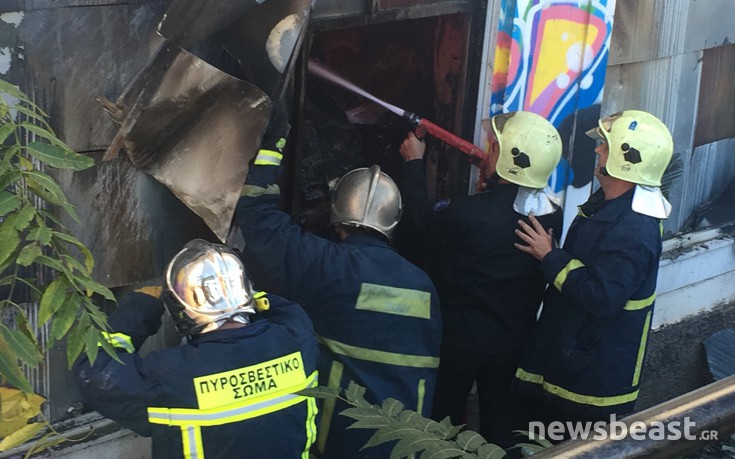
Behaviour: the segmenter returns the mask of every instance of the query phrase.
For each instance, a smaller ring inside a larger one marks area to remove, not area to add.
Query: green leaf
[[[30,266],[35,260],[38,256],[42,255],[42,251],[40,246],[36,243],[32,243],[25,246],[20,252],[16,260],[19,266]]]
[[[101,335],[98,329],[90,326],[87,330],[84,340],[85,342],[85,349],[87,357],[89,361],[90,365],[93,365],[96,359],[99,349],[98,344],[100,341]],[[101,342],[106,342],[106,339]]]
[[[4,216],[9,212],[13,211],[19,208],[22,203],[20,198],[14,194],[7,191],[2,191],[0,194],[0,216]]]
[[[4,337],[0,334],[0,376],[4,377],[9,384],[27,393],[33,392],[33,388],[22,373],[19,367],[16,356],[10,352],[10,345],[6,342]]]
[[[53,323],[51,329],[51,336],[58,341],[64,337],[77,319],[79,313],[78,294],[74,293],[70,294],[67,294],[61,306],[54,316]]]
[[[13,220],[13,224],[16,229],[20,231],[26,230],[36,214],[36,209],[32,204],[27,204],[16,214]]]
[[[423,450],[428,447],[442,441],[432,437],[427,437],[425,432],[414,431],[413,433],[405,433],[391,451],[390,459],[398,459],[411,456],[412,455]],[[451,443],[445,442],[451,447]]]
[[[60,435],[55,431],[51,431],[36,441],[26,454],[26,457],[34,457],[34,455],[45,450],[64,442],[69,441],[69,439],[65,437]]]
[[[25,312],[20,313],[15,315],[15,320],[17,328],[22,333],[31,341],[36,348],[39,353],[43,353],[43,351],[39,345],[37,340],[34,334],[31,330],[30,325],[27,318]]]
[[[94,258],[92,254],[88,248],[80,241],[75,237],[69,234],[61,232],[55,231],[54,230],[53,235],[59,239],[72,244],[78,248],[82,253],[85,259],[84,262],[87,269],[86,273],[90,274],[94,266]]]
[[[64,277],[60,277],[51,282],[44,292],[41,299],[38,315],[38,320],[39,326],[45,324],[51,317],[62,305],[66,297],[67,290],[70,286],[67,279]]]
[[[30,142],[27,147],[27,151],[33,156],[44,163],[50,166],[61,169],[69,169],[77,171],[84,170],[94,166],[94,159],[60,147],[56,145],[34,142]]]
[[[106,299],[112,301],[116,301],[114,294],[108,288],[88,277],[84,276],[75,276],[74,279],[81,285],[85,288],[95,293],[102,295]]]
[[[375,432],[368,441],[361,449],[365,449],[371,447],[376,446],[395,439],[393,435],[393,429],[390,427],[382,427]]]
[[[366,392],[366,389],[357,384],[353,381],[349,381],[348,387],[345,391],[345,396],[348,401],[358,406],[372,406],[365,400],[364,396]]]
[[[20,125],[22,128],[38,136],[47,140],[52,144],[61,148],[67,151],[74,151],[56,136],[54,132],[38,126],[27,121],[23,121]]]
[[[0,443],[0,451],[6,451],[24,443],[34,437],[45,425],[44,423],[31,423],[21,428],[21,429],[6,437]]]
[[[434,425],[431,425],[431,430],[440,433],[444,439],[453,438],[464,428],[464,425],[454,426],[451,421],[450,417],[445,417],[444,419]]]
[[[298,391],[297,394],[303,396],[316,398],[321,399],[334,399],[338,397],[340,392],[339,388],[334,388],[323,386],[316,386],[318,387],[308,388]]]
[[[17,125],[14,123],[7,123],[0,126],[0,145],[2,145],[10,135],[16,129]]]
[[[4,221],[6,222],[0,223],[0,264],[3,264],[16,250],[20,243],[20,239],[17,230],[13,227],[12,222]]]
[[[27,239],[31,241],[38,241],[41,245],[46,246],[50,245],[52,237],[52,230],[48,227],[42,224],[44,226],[39,226],[32,229],[29,232]]]
[[[73,273],[69,272],[67,268],[63,264],[57,260],[44,255],[37,257],[36,262],[43,265],[55,270],[60,273],[66,274],[68,276],[73,276]]]
[[[4,173],[0,177],[0,189],[4,190],[10,186],[20,181],[22,177],[20,170],[14,169]]]
[[[28,365],[35,368],[39,362],[43,361],[43,356],[38,350],[34,341],[31,340],[19,330],[12,330],[0,323],[0,333],[12,352],[16,357]]]
[[[86,267],[78,260],[72,256],[67,254],[62,254],[60,257],[61,259],[66,265],[72,271],[76,269],[79,272],[85,275],[89,274]]]
[[[479,447],[487,442],[481,435],[475,432],[467,430],[459,433],[455,441],[459,447],[466,451],[471,452],[476,451]]]
[[[28,96],[21,91],[18,86],[12,84],[4,80],[0,79],[0,93],[5,93],[12,96],[17,99],[31,105],[31,106],[35,106]],[[12,107],[16,108],[17,104]]]
[[[35,105],[32,107],[38,111],[35,111],[26,107],[18,105],[16,105],[13,107],[17,112],[26,116],[27,118],[35,120],[42,124],[49,130],[53,131],[50,126],[46,120],[49,117]],[[40,111],[41,113],[36,112]]]
[[[368,428],[372,429],[386,426],[391,423],[391,418],[385,416],[376,408],[355,407],[351,408],[348,408],[340,412],[340,415],[348,417],[357,421],[349,426],[350,429],[357,428]]]
[[[438,444],[433,444],[426,447],[424,453],[421,454],[421,459],[444,459],[460,457],[474,458],[475,456],[471,454],[468,454],[450,442],[445,442],[443,441]]]
[[[22,173],[26,178],[29,188],[41,197],[52,204],[63,206],[69,206],[70,204],[67,199],[62,190],[55,180],[50,176],[39,171],[33,170],[31,171],[23,171]],[[40,192],[45,195],[41,196]]]
[[[386,416],[395,416],[403,410],[404,406],[401,402],[392,398],[389,398],[384,401],[382,405],[381,410]]]
[[[87,313],[83,313],[79,321],[71,329],[67,337],[67,353],[68,369],[71,369],[73,364],[81,353],[84,347],[84,341],[86,333],[91,325],[89,316]]]
[[[478,448],[476,453],[478,458],[483,459],[499,459],[503,458],[507,455],[505,450],[499,446],[491,443],[486,443]]]

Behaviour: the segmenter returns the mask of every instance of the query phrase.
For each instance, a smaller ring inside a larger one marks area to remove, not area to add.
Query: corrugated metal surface
[[[711,106],[698,108],[698,96],[700,92],[703,50],[729,42],[732,33],[732,19],[735,15],[735,3],[727,0],[692,1],[688,0],[619,0],[616,7],[614,27],[602,111],[608,113],[631,108],[646,110],[660,117],[671,129],[674,140],[675,154],[680,154],[684,168],[682,177],[672,188],[669,198],[673,205],[672,216],[663,224],[667,235],[686,229],[693,213],[700,205],[717,197],[725,188],[733,176],[733,141],[722,141],[693,149],[693,139],[698,109],[713,110]]]

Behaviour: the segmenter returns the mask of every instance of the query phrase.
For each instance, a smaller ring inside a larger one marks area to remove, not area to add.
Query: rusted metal
[[[649,428],[654,422],[675,427],[680,435],[675,435],[667,429],[661,439],[647,435],[627,435],[622,438],[615,438],[579,440],[572,440],[534,454],[533,458],[564,458],[571,459],[619,457],[632,458],[647,458],[651,459],[677,457],[696,450],[708,442],[727,439],[735,430],[735,376],[731,376],[620,420],[628,426],[635,422],[642,422]],[[690,425],[688,431],[682,432],[682,426]],[[687,438],[687,432],[691,438]]]

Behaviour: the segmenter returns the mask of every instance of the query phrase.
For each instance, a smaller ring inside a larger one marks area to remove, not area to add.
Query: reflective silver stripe
[[[113,347],[124,350],[129,353],[135,353],[135,347],[130,336],[123,333],[113,333],[101,332],[103,338],[107,340]],[[98,345],[102,345],[99,342]]]

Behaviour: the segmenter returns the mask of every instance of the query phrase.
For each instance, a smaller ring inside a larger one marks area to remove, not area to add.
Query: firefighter
[[[441,248],[433,273],[439,293],[444,322],[444,336],[439,373],[432,417],[438,421],[449,415],[454,424],[464,424],[468,396],[474,383],[479,395],[480,432],[486,440],[508,449],[516,443],[512,430],[522,427],[520,417],[522,400],[510,392],[510,385],[528,339],[535,326],[536,315],[545,287],[538,261],[514,248],[514,243],[521,241],[514,233],[518,219],[534,213],[543,226],[560,234],[562,215],[557,199],[546,185],[561,156],[561,140],[554,126],[538,114],[520,111],[495,116],[482,122],[490,147],[480,166],[480,177],[476,186],[478,193],[454,199],[441,199],[431,205],[427,199],[424,160],[425,144],[410,131],[399,149],[404,162],[406,220],[411,224],[412,234],[428,233],[427,247]]]
[[[333,190],[330,219],[340,241],[334,242],[303,231],[300,226],[291,222],[288,214],[278,209],[279,193],[277,183],[287,128],[272,122],[261,149],[250,168],[236,212],[236,218],[245,240],[244,255],[258,267],[258,281],[277,286],[279,293],[301,303],[313,321],[320,345],[319,377],[321,386],[346,388],[350,380],[366,388],[365,398],[374,405],[390,397],[402,402],[406,408],[426,415],[430,413],[438,364],[441,335],[441,320],[435,288],[428,275],[399,255],[388,243],[402,212],[401,196],[393,180],[377,166],[355,169],[342,176]],[[317,445],[312,451],[321,458],[384,458],[389,456],[392,443],[360,450],[375,432],[361,429],[346,429],[354,421],[338,414],[349,406],[341,400],[326,400],[321,412]]]
[[[101,352],[92,365],[84,355],[76,365],[77,382],[87,403],[101,414],[144,436],[152,436],[152,458],[248,457],[289,459],[308,456],[308,451],[315,439],[317,406],[313,398],[296,395],[296,391],[316,385],[318,349],[310,320],[299,305],[279,297],[254,292],[238,255],[227,247],[197,239],[190,242],[172,259],[166,271],[164,284],[145,286],[123,297],[118,307],[109,317],[111,332],[103,334],[117,352],[118,361]],[[185,344],[140,356],[138,351],[145,340],[159,328],[164,309],[168,310],[179,333],[188,339]]]
[[[586,133],[598,141],[595,175],[601,187],[579,208],[579,212],[571,225],[562,248],[555,247],[549,234],[532,218],[530,224],[521,221],[517,234],[525,241],[516,247],[540,260],[544,275],[549,284],[533,345],[525,356],[516,374],[517,387],[537,398],[539,409],[535,421],[574,421],[609,420],[610,415],[623,415],[633,411],[638,392],[642,366],[654,305],[657,274],[661,252],[662,219],[668,218],[671,207],[660,191],[661,178],[673,154],[672,136],[666,126],[650,113],[634,110],[626,110],[599,121],[598,127]]]

